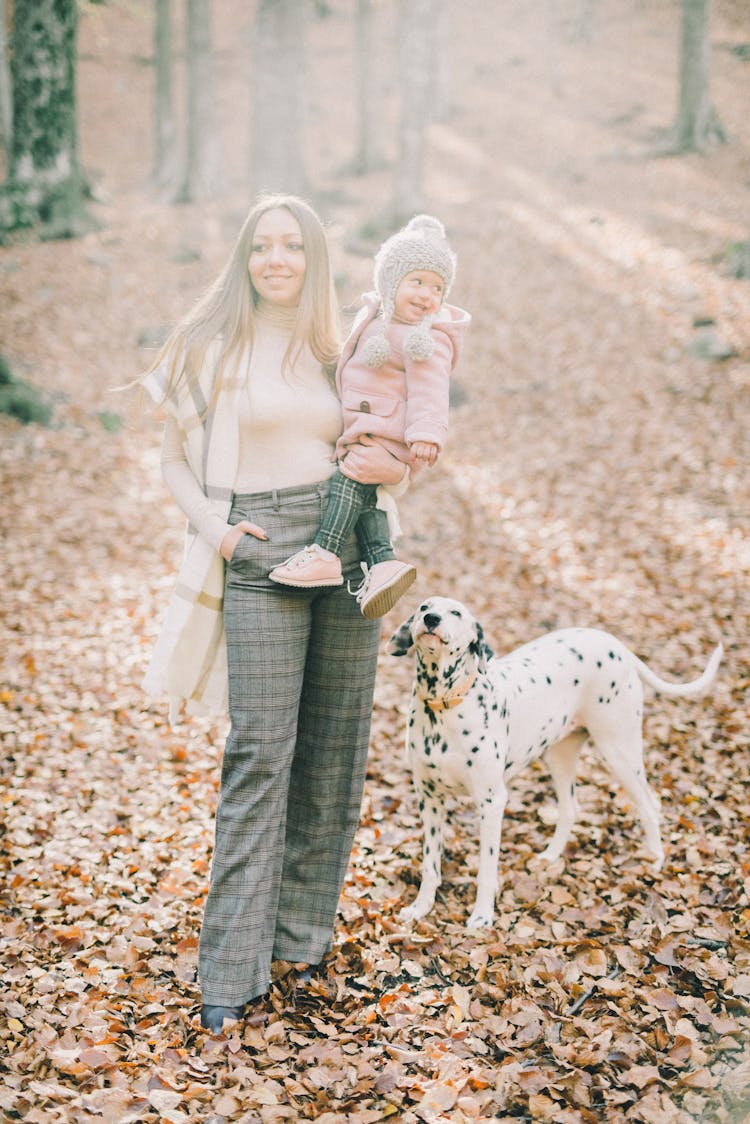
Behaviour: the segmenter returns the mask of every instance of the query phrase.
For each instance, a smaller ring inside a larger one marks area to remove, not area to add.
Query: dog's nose
[[[433,613],[427,613],[423,618],[424,623],[429,630],[432,631],[439,625],[441,618],[439,614]]]

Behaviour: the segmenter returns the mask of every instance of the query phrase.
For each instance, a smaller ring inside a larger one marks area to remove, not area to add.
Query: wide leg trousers
[[[380,622],[366,620],[345,587],[297,590],[270,582],[268,571],[314,539],[325,508],[328,483],[235,497],[230,521],[250,520],[267,529],[268,543],[244,536],[227,568],[224,609],[229,673],[230,731],[224,751],[211,876],[200,940],[199,973],[203,1004],[239,1005],[267,991],[272,959],[316,964],[331,946],[336,911],[358,822],[365,775]],[[360,578],[358,547],[353,534],[345,546],[342,559],[345,581]]]

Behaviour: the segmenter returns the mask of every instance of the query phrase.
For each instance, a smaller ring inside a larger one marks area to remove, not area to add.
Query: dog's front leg
[[[423,827],[423,849],[421,875],[421,882],[417,897],[412,904],[399,912],[399,920],[409,922],[423,918],[433,907],[437,890],[441,881],[441,863],[443,840],[444,808],[444,797],[430,792],[415,777],[415,783],[420,799],[420,809]]]
[[[504,811],[507,800],[507,789],[503,785],[495,792],[487,793],[480,803],[480,821],[479,858],[476,903],[467,923],[467,928],[489,927],[493,924],[495,898],[497,890],[499,852]]]

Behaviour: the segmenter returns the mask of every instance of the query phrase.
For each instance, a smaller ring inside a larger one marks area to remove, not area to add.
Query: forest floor
[[[248,202],[242,187],[250,5],[216,2],[226,193],[211,205],[168,206],[150,191],[150,28],[144,4],[88,6],[81,28],[80,97],[82,159],[96,182],[98,230],[75,242],[19,243],[0,250],[2,350],[13,371],[50,394],[55,416],[49,429],[0,418],[3,591],[0,619],[3,845],[0,1113],[3,1120],[99,1122],[320,1120],[328,1124],[482,1119],[737,1124],[750,1114],[750,820],[748,816],[750,640],[750,283],[732,277],[730,248],[748,237],[750,158],[748,30],[739,3],[715,3],[713,97],[730,142],[703,154],[668,159],[654,151],[675,107],[679,5],[600,0],[577,26],[578,4],[473,3],[455,22],[453,113],[431,129],[426,207],[443,218],[460,257],[453,298],[475,317],[457,380],[450,445],[437,468],[422,477],[403,503],[400,554],[418,563],[419,585],[384,621],[367,788],[333,949],[323,971],[304,988],[282,973],[248,1018],[222,1038],[200,1031],[194,963],[210,858],[224,724],[197,721],[170,731],[164,705],[145,700],[139,685],[180,556],[182,521],[159,480],[159,419],[117,388],[143,371],[164,325],[172,324],[220,268]],[[646,697],[646,770],[662,804],[666,866],[654,875],[631,806],[590,752],[579,771],[580,820],[562,861],[537,867],[556,813],[546,767],[534,765],[514,784],[506,817],[495,927],[468,932],[477,862],[477,815],[460,801],[450,821],[443,886],[433,913],[414,927],[397,920],[418,882],[421,831],[402,745],[412,668],[385,655],[385,640],[421,598],[439,592],[469,604],[498,653],[561,625],[609,628],[665,678],[694,678],[719,639],[727,652],[715,686],[703,701]],[[330,229],[342,300],[349,305],[370,282],[371,261],[351,248],[390,192],[390,170],[352,177],[351,3],[335,2],[311,31],[311,180]],[[393,90],[384,89],[382,119],[393,113]]]

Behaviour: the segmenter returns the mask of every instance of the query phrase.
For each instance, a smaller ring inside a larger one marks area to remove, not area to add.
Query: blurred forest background
[[[750,400],[750,14],[745,0],[411,0],[107,0],[1,0],[0,370],[0,718],[3,852],[0,1114],[10,1121],[340,1121],[496,1119],[740,1123],[750,1112],[750,999],[748,766],[750,655]],[[210,1039],[196,1025],[195,951],[210,858],[224,724],[195,721],[174,731],[139,686],[181,552],[182,519],[160,483],[158,416],[124,386],[146,368],[169,328],[220,270],[256,190],[279,187],[307,194],[328,225],[345,324],[371,282],[372,256],[382,237],[419,208],[441,216],[460,259],[453,299],[475,318],[454,384],[451,440],[439,464],[403,500],[401,553],[419,566],[414,595],[384,620],[383,641],[423,595],[458,595],[476,614],[499,652],[552,627],[581,624],[610,628],[664,677],[694,677],[719,638],[727,655],[712,695],[699,702],[646,699],[646,768],[662,803],[668,863],[652,875],[630,807],[591,755],[580,767],[580,822],[564,860],[541,872],[532,861],[550,833],[555,803],[544,766],[533,766],[514,788],[506,821],[495,929],[467,933],[476,864],[476,816],[459,802],[448,841],[444,885],[433,915],[406,931],[396,913],[414,894],[422,842],[402,746],[411,668],[383,653],[376,694],[370,767],[360,827],[331,960],[310,988],[293,990],[284,974],[233,1037]]]

